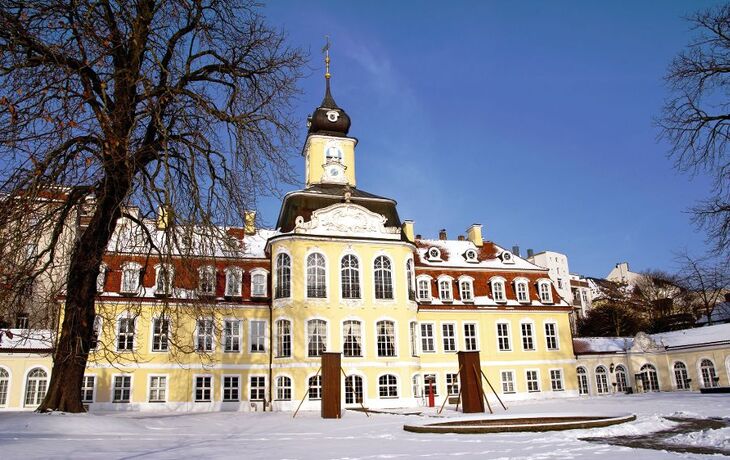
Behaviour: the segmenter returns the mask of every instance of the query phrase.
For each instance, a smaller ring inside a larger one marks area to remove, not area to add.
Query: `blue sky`
[[[707,251],[704,235],[694,227],[686,210],[711,191],[709,177],[690,178],[675,171],[666,156],[667,146],[657,141],[657,130],[652,124],[667,94],[662,78],[672,57],[688,43],[693,33],[683,17],[698,9],[718,3],[706,1],[520,2],[366,1],[269,1],[263,10],[270,24],[286,31],[292,44],[311,50],[310,73],[304,80],[295,115],[302,120],[301,136],[306,134],[305,118],[320,103],[323,93],[323,63],[320,51],[326,34],[331,37],[333,96],[352,118],[351,135],[360,139],[356,152],[358,188],[397,199],[400,218],[415,220],[416,233],[435,238],[439,229],[445,228],[453,239],[473,223],[482,223],[485,237],[508,248],[560,251],[569,255],[570,271],[603,278],[618,261],[629,261],[633,270],[674,269],[674,252],[684,248],[698,254]],[[278,200],[265,200],[260,211],[264,224],[274,225],[278,211]],[[293,151],[291,164],[303,179],[303,160]]]

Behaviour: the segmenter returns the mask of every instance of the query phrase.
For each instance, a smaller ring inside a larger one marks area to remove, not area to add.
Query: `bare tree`
[[[717,303],[724,299],[724,293],[730,290],[730,264],[725,258],[707,257],[693,257],[686,251],[677,255],[677,261],[680,267],[678,278],[681,285],[687,290],[690,300],[700,312],[706,315],[708,324],[712,324],[712,313]]]
[[[194,228],[238,222],[246,209],[255,208],[257,194],[274,191],[277,183],[291,177],[286,155],[296,139],[289,106],[304,60],[302,51],[288,47],[281,32],[269,28],[250,0],[70,0],[0,0],[0,150],[3,160],[0,170],[0,229],[0,252],[13,255],[26,241],[44,235],[34,256],[5,263],[2,274],[32,282],[68,250],[68,265],[62,268],[65,299],[49,391],[39,410],[83,411],[79,392],[93,337],[96,284],[102,257],[121,217],[133,220],[151,216],[161,207],[179,223]],[[138,206],[140,215],[124,214],[128,203]],[[17,288],[6,279],[4,291]]]
[[[665,79],[672,94],[665,103],[661,117],[657,122],[661,130],[661,137],[669,141],[671,145],[670,154],[679,170],[694,174],[709,173],[714,179],[713,195],[693,208],[695,222],[707,230],[710,238],[720,252],[730,251],[730,160],[727,149],[730,133],[730,102],[728,98],[730,67],[730,4],[721,6],[696,13],[688,18],[697,34],[686,49],[678,54],[672,62]]]

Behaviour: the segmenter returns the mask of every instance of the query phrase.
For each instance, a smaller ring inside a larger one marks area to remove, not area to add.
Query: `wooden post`
[[[459,376],[461,383],[461,395],[462,409],[464,413],[471,413],[484,412],[484,403],[482,395],[483,394],[480,376],[481,372],[479,351],[459,351],[458,355],[460,370]]]
[[[341,388],[342,384],[341,377],[341,353],[325,352],[321,356],[322,382],[321,418],[341,418]]]

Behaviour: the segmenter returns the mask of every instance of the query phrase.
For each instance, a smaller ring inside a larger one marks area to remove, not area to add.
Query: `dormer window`
[[[519,278],[514,281],[516,295],[518,302],[525,303],[529,302],[529,296],[528,283],[527,279]]]
[[[159,265],[155,267],[156,271],[155,295],[162,295],[164,296],[171,295],[172,291],[173,279],[173,268],[168,265]]]
[[[452,283],[452,279],[448,277],[441,277],[438,281],[439,292],[439,296],[442,302],[449,302],[453,301]]]
[[[216,274],[214,266],[206,266],[199,269],[199,282],[198,289],[200,294],[205,295],[214,295],[216,286]]]
[[[464,253],[464,257],[467,262],[472,263],[479,263],[477,251],[473,249],[469,249]]]
[[[439,248],[435,247],[430,247],[427,251],[426,255],[428,260],[431,261],[441,261],[441,252]]]
[[[514,264],[514,261],[512,253],[508,251],[503,251],[499,256],[503,263],[506,264]]]
[[[463,277],[459,279],[459,285],[460,297],[463,302],[469,303],[474,301],[473,290],[473,281],[471,278]]]
[[[505,282],[504,278],[498,277],[493,277],[490,281],[491,284],[492,296],[495,302],[506,302],[505,286]]]
[[[243,270],[238,267],[230,267],[226,269],[226,276],[225,297],[241,297],[242,278]]]
[[[96,289],[98,294],[104,292],[105,285],[108,267],[103,262],[100,266],[96,281]]]
[[[267,274],[266,270],[262,269],[254,269],[251,273],[251,297],[262,298],[267,297]]]
[[[127,263],[122,268],[122,280],[120,292],[126,294],[135,294],[139,291],[141,276],[141,265],[134,263]]]
[[[419,301],[429,302],[432,300],[431,285],[431,278],[427,276],[417,277],[417,297]]]
[[[553,303],[550,281],[544,279],[538,281],[538,290],[540,297],[540,301],[543,303]]]

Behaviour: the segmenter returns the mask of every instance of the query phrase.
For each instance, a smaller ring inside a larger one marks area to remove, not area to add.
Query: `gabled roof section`
[[[482,247],[478,247],[469,240],[439,240],[421,239],[416,241],[418,257],[415,265],[451,268],[481,268],[520,271],[543,271],[547,274],[547,270],[516,255],[512,254],[512,263],[505,263],[499,256],[504,252],[510,252],[490,241],[485,241]],[[441,253],[440,261],[431,261],[427,256],[427,250],[432,247],[437,247]],[[478,252],[478,263],[468,261],[464,255],[470,249]]]

